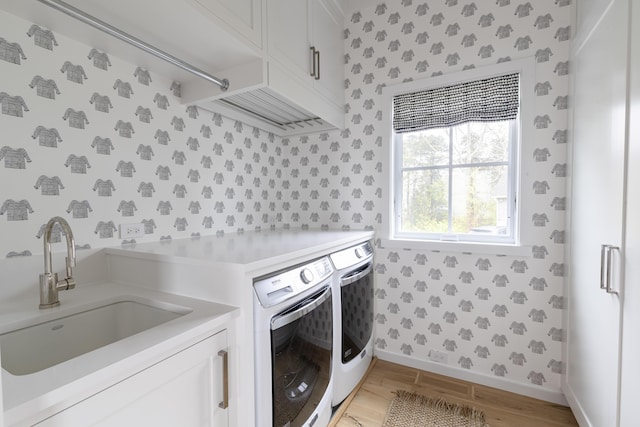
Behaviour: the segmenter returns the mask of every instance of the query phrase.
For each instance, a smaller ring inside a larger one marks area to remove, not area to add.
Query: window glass
[[[429,169],[425,170],[408,170],[403,173],[402,188],[403,196],[402,201],[401,228],[402,232],[429,233],[446,233],[448,229],[448,217],[449,195],[448,191],[449,173],[448,169]]]
[[[424,130],[396,134],[395,141],[398,146],[396,162],[396,201],[396,235],[416,238],[470,241],[513,241],[515,198],[514,192],[516,173],[513,152],[515,145],[517,119],[497,122],[469,122],[449,127]]]

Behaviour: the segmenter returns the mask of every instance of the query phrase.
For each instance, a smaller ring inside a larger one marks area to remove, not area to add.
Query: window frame
[[[471,69],[383,87],[383,104],[387,110],[383,118],[383,125],[388,144],[388,149],[385,163],[387,174],[387,190],[384,201],[387,207],[382,224],[383,244],[393,247],[405,247],[440,250],[446,248],[456,251],[466,251],[473,250],[488,253],[524,254],[527,242],[531,242],[531,232],[522,220],[524,214],[532,211],[530,202],[526,197],[522,197],[522,177],[527,175],[534,165],[521,154],[532,148],[533,110],[534,99],[533,92],[535,77],[535,59],[531,57]],[[512,219],[513,223],[513,235],[508,239],[494,238],[500,236],[479,236],[462,240],[446,238],[453,235],[445,234],[443,239],[427,238],[421,233],[398,232],[395,202],[398,191],[397,185],[402,186],[402,173],[397,171],[398,146],[392,125],[393,115],[393,97],[400,94],[419,91],[441,86],[446,86],[516,72],[520,74],[520,109],[516,123],[517,139],[510,154],[510,164],[515,170],[515,178],[509,182],[513,187],[511,193],[513,205]]]

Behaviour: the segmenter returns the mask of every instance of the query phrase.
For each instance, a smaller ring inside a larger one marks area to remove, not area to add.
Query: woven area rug
[[[382,427],[489,427],[485,420],[485,416],[483,412],[467,406],[449,403],[444,400],[431,398],[418,394],[401,390],[395,392],[396,396],[390,404]]]

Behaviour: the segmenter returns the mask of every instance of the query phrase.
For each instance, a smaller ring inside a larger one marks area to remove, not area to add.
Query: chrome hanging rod
[[[224,91],[228,90],[229,82],[227,79],[220,79],[205,72],[173,56],[146,43],[135,37],[116,28],[111,25],[92,16],[60,0],[37,0],[46,5],[80,21],[106,33],[142,50],[168,62],[180,68],[217,85]]]

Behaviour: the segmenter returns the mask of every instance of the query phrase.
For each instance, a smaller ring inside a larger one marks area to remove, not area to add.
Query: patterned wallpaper
[[[535,235],[530,255],[518,257],[384,247],[379,239],[376,255],[376,351],[424,361],[433,349],[447,354],[450,367],[554,391],[560,389],[564,258],[564,229],[570,0],[522,1],[396,0],[366,3],[345,17],[345,129],[282,139],[230,119],[179,102],[179,86],[145,69],[0,12],[0,90],[2,142],[0,149],[2,257],[41,252],[41,226],[54,214],[68,218],[82,246],[100,247],[120,244],[116,229],[119,223],[140,222],[145,224],[145,241],[277,226],[328,229],[378,229],[383,226],[386,196],[387,143],[381,132],[381,116],[387,112],[379,97],[384,86],[518,58],[535,57],[536,85],[528,93],[535,98],[535,122],[530,124],[536,147],[521,154],[526,168],[521,197],[531,197],[536,210],[523,213],[523,226]]]
[[[180,85],[144,69],[0,11],[0,101],[2,110],[0,116],[1,141],[0,146],[0,228],[3,238],[0,244],[0,256],[10,257],[42,252],[41,236],[44,224],[53,216],[63,216],[69,221],[80,248],[112,246],[126,241],[119,240],[118,225],[124,223],[143,223],[146,235],[136,240],[156,240],[268,227],[281,221],[279,211],[281,203],[280,169],[284,159],[278,138],[261,130],[180,102]],[[55,227],[53,235],[56,242],[62,238],[60,227]]]
[[[294,195],[300,195],[292,203],[297,220],[302,226],[381,229],[388,188],[385,175],[388,164],[388,143],[381,131],[381,118],[388,111],[380,96],[385,86],[524,57],[535,57],[535,87],[525,88],[535,101],[535,121],[528,124],[535,139],[532,148],[521,153],[523,165],[522,188],[535,210],[522,212],[523,227],[534,235],[529,255],[519,257],[385,247],[379,239],[376,255],[376,351],[427,362],[431,351],[446,353],[448,366],[555,392],[560,391],[560,375],[563,369],[561,350],[564,333],[562,323],[564,261],[563,257],[566,171],[567,106],[571,1],[565,0],[526,2],[517,1],[395,0],[382,2],[358,2],[359,7],[345,18],[345,92],[347,128],[341,131],[283,139],[284,151],[290,160],[291,181]]]

